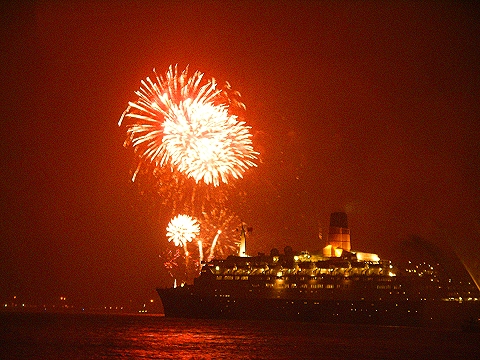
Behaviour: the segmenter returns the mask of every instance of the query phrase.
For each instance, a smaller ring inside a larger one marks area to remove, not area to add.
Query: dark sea
[[[53,313],[0,313],[0,359],[194,359],[323,359],[327,360],[346,359],[350,360],[375,359],[480,359],[480,333],[466,333],[458,329],[446,329],[399,327],[388,327],[369,325],[324,324],[291,322],[261,321],[172,319],[161,316],[147,315],[57,314]]]

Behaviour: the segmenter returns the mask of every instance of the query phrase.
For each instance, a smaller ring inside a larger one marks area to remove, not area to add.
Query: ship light
[[[379,262],[380,260],[379,256],[377,254],[369,253],[357,252],[356,255],[358,260],[361,261]]]
[[[335,248],[334,250],[336,258],[337,257],[341,257],[343,252],[343,249],[341,248]]]

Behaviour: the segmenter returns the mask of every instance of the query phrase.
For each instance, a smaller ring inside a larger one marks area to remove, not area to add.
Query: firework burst
[[[186,249],[187,243],[192,241],[200,232],[200,225],[197,220],[187,215],[178,215],[171,220],[168,225],[166,230],[167,232],[166,234],[169,242],[173,242],[177,246],[184,246],[186,252],[186,256],[188,256],[188,252]]]
[[[208,260],[211,260],[217,256],[222,257],[235,254],[237,251],[239,239],[238,227],[241,223],[240,218],[233,212],[225,208],[221,209],[214,209],[209,213],[204,213],[201,222],[201,234],[204,241],[204,245],[208,247]]]
[[[239,100],[239,92],[232,91],[229,83],[222,89],[218,89],[215,79],[203,81],[204,74],[197,71],[189,78],[187,72],[188,68],[179,74],[176,67],[171,66],[164,77],[156,75],[156,82],[146,77],[137,93],[138,101],[129,103],[118,124],[127,119],[127,138],[125,145],[131,145],[140,161],[132,180],[134,180],[142,164],[149,163],[157,167],[177,170],[197,183],[202,182],[216,186],[242,177],[244,172],[255,164],[258,153],[254,151],[248,127],[232,111],[244,109],[244,105]]]

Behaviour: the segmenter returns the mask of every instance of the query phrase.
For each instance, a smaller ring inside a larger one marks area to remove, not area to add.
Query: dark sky
[[[390,2],[242,1],[238,2],[176,1],[141,2],[129,1],[41,1],[19,5],[2,5],[2,88],[1,167],[0,298],[16,295],[39,302],[61,295],[89,304],[116,303],[153,297],[154,288],[166,281],[159,256],[166,235],[147,199],[140,198],[130,180],[130,172],[135,165],[129,152],[122,147],[126,131],[116,123],[145,76],[151,76],[154,67],[162,74],[171,63],[205,72],[207,76],[229,81],[247,105],[247,123],[252,126],[254,145],[261,153],[260,165],[241,181],[250,196],[241,216],[254,230],[249,247],[253,253],[291,245],[296,250],[315,250],[324,246],[318,239],[319,226],[326,230],[331,211],[347,211],[354,249],[378,253],[382,257],[393,258],[400,243],[414,235],[443,247],[452,246],[468,265],[480,270],[480,159],[479,92],[480,36],[479,7],[469,2]]]

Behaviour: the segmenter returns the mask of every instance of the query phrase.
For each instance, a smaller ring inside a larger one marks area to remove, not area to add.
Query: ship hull
[[[207,296],[196,293],[193,286],[187,286],[180,288],[156,289],[163,302],[165,317],[198,318],[245,319],[254,320],[307,321],[329,323],[373,324],[396,326],[428,326],[459,327],[466,318],[480,315],[480,307],[478,303],[438,301],[404,301],[396,302],[380,300],[374,301],[357,300],[307,299],[258,298]]]

